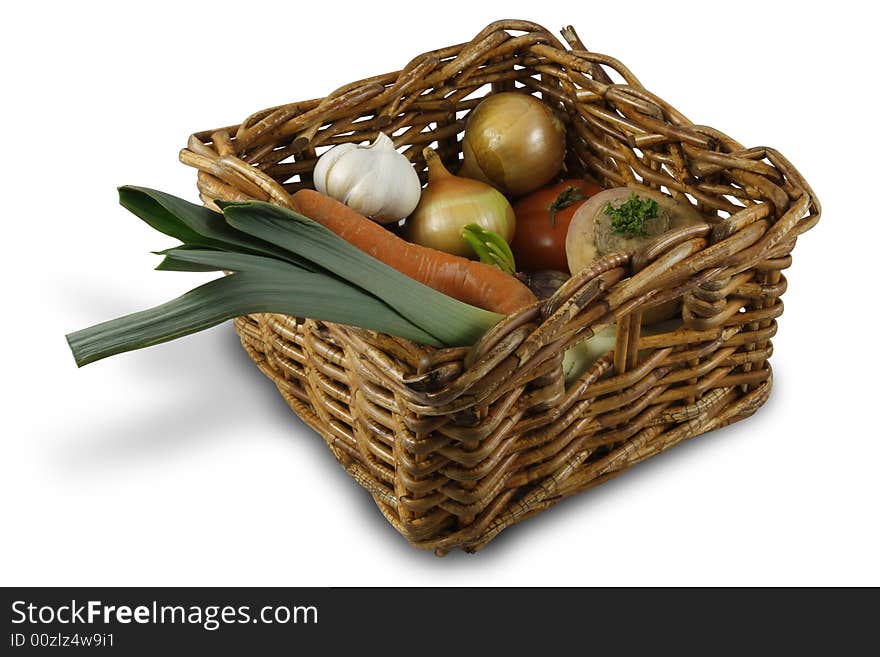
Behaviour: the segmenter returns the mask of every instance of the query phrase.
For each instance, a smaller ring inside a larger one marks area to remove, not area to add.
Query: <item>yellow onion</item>
[[[469,224],[476,224],[501,236],[509,243],[514,235],[515,219],[512,207],[501,193],[484,182],[452,175],[445,167],[436,152],[430,148],[425,148],[423,152],[428,166],[428,183],[422,194],[418,205],[406,223],[406,238],[414,243],[464,257],[474,257],[474,251],[461,236],[462,229]]]
[[[462,145],[464,160],[460,175],[484,181],[509,195],[518,196],[533,191],[551,180],[561,169],[565,152],[565,134],[563,125],[550,108],[533,96],[521,93],[506,92],[490,95],[476,107],[468,118]]]

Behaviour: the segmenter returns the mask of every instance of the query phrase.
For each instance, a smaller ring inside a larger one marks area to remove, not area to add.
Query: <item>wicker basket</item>
[[[554,108],[567,127],[566,176],[592,175],[606,186],[646,185],[697,204],[709,223],[665,236],[643,253],[610,255],[570,280],[553,298],[509,316],[472,348],[435,349],[352,327],[269,314],[240,317],[234,324],[246,350],[299,416],[323,437],[339,462],[372,496],[385,516],[414,546],[443,554],[456,547],[475,552],[507,527],[549,507],[565,497],[609,480],[629,467],[684,440],[749,416],[768,398],[772,380],[769,360],[787,279],[780,272],[789,266],[796,238],[818,222],[821,206],[807,183],[783,155],[768,147],[747,148],[717,130],[695,124],[649,91],[618,60],[588,51],[570,26],[562,31],[570,50],[540,25],[507,19],[489,25],[470,42],[418,55],[403,70],[351,83],[322,98],[266,109],[247,118],[241,125],[196,133],[181,154],[181,161],[198,169],[198,186],[205,205],[217,199],[264,199],[289,207],[291,192],[310,185],[315,158],[330,145],[373,139],[380,130],[389,134],[425,177],[421,148],[432,143],[449,166],[456,167],[466,115],[485,94],[513,90],[534,94]],[[565,386],[561,366],[564,350],[616,320],[617,344],[574,384]],[[681,325],[660,334],[642,332],[640,318],[645,308],[682,297]]]

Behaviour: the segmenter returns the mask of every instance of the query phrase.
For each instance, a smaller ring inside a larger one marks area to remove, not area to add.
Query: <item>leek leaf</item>
[[[295,256],[278,247],[242,233],[230,227],[218,213],[169,194],[143,187],[123,186],[118,189],[120,204],[158,231],[178,239],[187,245],[245,252],[271,256],[289,261],[305,269],[314,270],[307,260]]]
[[[117,318],[67,335],[68,344],[79,367],[109,356],[158,344],[209,328],[229,319],[253,313],[279,313],[357,326],[402,337],[433,346],[442,346],[438,340],[401,316],[378,299],[333,278],[292,268],[283,276],[256,270],[229,275],[200,286],[173,300],[150,309]]]
[[[257,271],[269,274],[276,274],[281,277],[289,275],[292,270],[297,271],[296,267],[286,262],[272,258],[248,254],[190,248],[171,248],[163,252],[169,262],[192,264],[196,266],[211,267],[205,271],[227,271],[238,272]],[[331,277],[334,282],[349,287],[354,287],[337,279]],[[324,272],[319,273],[309,272],[315,275],[325,276]],[[304,273],[306,270],[297,270]]]
[[[467,346],[472,344],[503,316],[463,303],[415,280],[365,253],[328,229],[300,214],[272,204],[256,201],[243,202],[218,202],[228,223],[236,229],[286,249],[330,271],[380,298],[402,315],[447,345],[454,346]]]

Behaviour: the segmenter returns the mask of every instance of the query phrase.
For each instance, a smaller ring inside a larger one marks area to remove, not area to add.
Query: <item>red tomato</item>
[[[513,207],[516,219],[515,233],[511,246],[519,270],[525,271],[556,270],[568,272],[565,246],[568,227],[575,212],[588,198],[603,189],[592,181],[569,179],[556,184],[539,189],[516,202]]]

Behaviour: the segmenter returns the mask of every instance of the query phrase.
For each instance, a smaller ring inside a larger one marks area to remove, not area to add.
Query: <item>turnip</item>
[[[635,252],[642,249],[659,236],[670,230],[705,222],[701,214],[688,203],[675,200],[657,191],[646,188],[621,187],[605,190],[593,196],[578,208],[570,223],[566,239],[566,255],[570,271],[574,274],[589,266],[598,258],[616,252]],[[671,301],[649,309],[643,314],[643,323],[654,323],[671,317],[677,312],[679,305],[677,301]]]

